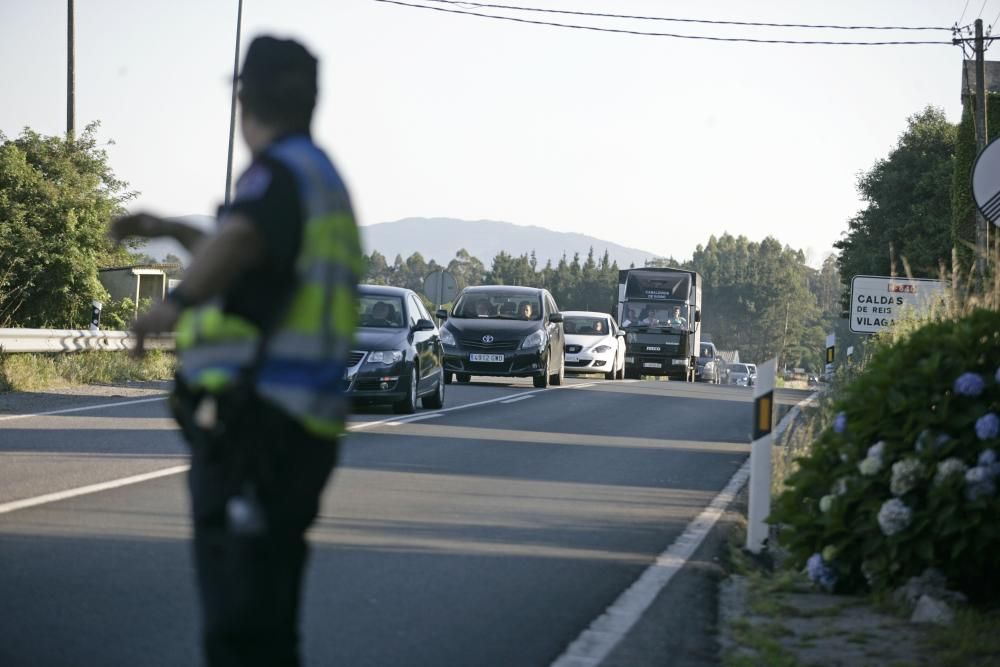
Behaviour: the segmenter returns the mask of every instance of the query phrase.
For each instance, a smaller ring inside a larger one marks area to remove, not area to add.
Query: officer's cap
[[[288,89],[291,85],[302,95],[315,97],[317,88],[317,59],[302,45],[294,40],[279,39],[269,36],[262,36],[254,39],[247,50],[242,69],[239,76],[244,88],[264,90]]]

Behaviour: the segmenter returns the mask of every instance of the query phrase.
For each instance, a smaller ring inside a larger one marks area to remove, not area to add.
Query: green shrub
[[[159,350],[151,350],[141,359],[136,359],[122,351],[93,351],[52,354],[0,354],[0,391],[36,391],[74,384],[110,384],[130,381],[168,380],[172,378],[175,359],[173,354]]]
[[[825,587],[846,591],[889,589],[933,566],[942,571],[953,585],[973,597],[995,599],[1000,592],[1000,498],[996,492],[1000,479],[1000,417],[1000,313],[979,309],[960,319],[926,325],[891,347],[877,350],[863,373],[842,389],[835,405],[836,419],[820,435],[810,453],[798,461],[798,469],[788,478],[785,491],[776,499],[770,521],[781,526],[780,538],[798,565],[806,565],[812,578]]]

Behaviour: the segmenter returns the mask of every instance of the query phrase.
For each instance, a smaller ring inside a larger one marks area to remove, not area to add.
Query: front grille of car
[[[591,364],[591,360],[566,360],[564,364],[568,367],[583,367],[587,366]]]
[[[347,365],[350,368],[355,366],[359,364],[365,356],[367,352],[359,351],[351,351],[348,356]]]
[[[571,354],[575,354],[579,353],[582,349],[582,345],[565,345],[565,352]]]
[[[470,349],[494,351],[512,351],[518,348],[520,341],[516,340],[497,341],[493,341],[489,343],[485,343],[480,339],[460,339],[461,346]]]

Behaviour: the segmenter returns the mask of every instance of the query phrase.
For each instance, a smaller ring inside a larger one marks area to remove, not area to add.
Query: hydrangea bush
[[[820,435],[808,456],[798,460],[799,468],[787,480],[785,490],[776,499],[770,521],[780,526],[780,541],[817,584],[826,589],[843,591],[886,590],[934,566],[946,575],[951,585],[975,599],[1000,598],[1000,364],[1000,314],[980,309],[963,319],[927,325],[896,345],[877,352],[863,374],[842,390],[831,427]]]

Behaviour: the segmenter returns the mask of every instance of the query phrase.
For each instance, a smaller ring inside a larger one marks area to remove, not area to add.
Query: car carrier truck
[[[625,377],[637,379],[643,375],[663,376],[694,382],[700,343],[701,300],[701,276],[696,272],[673,268],[643,268],[619,270],[617,313],[617,320],[626,333]]]

